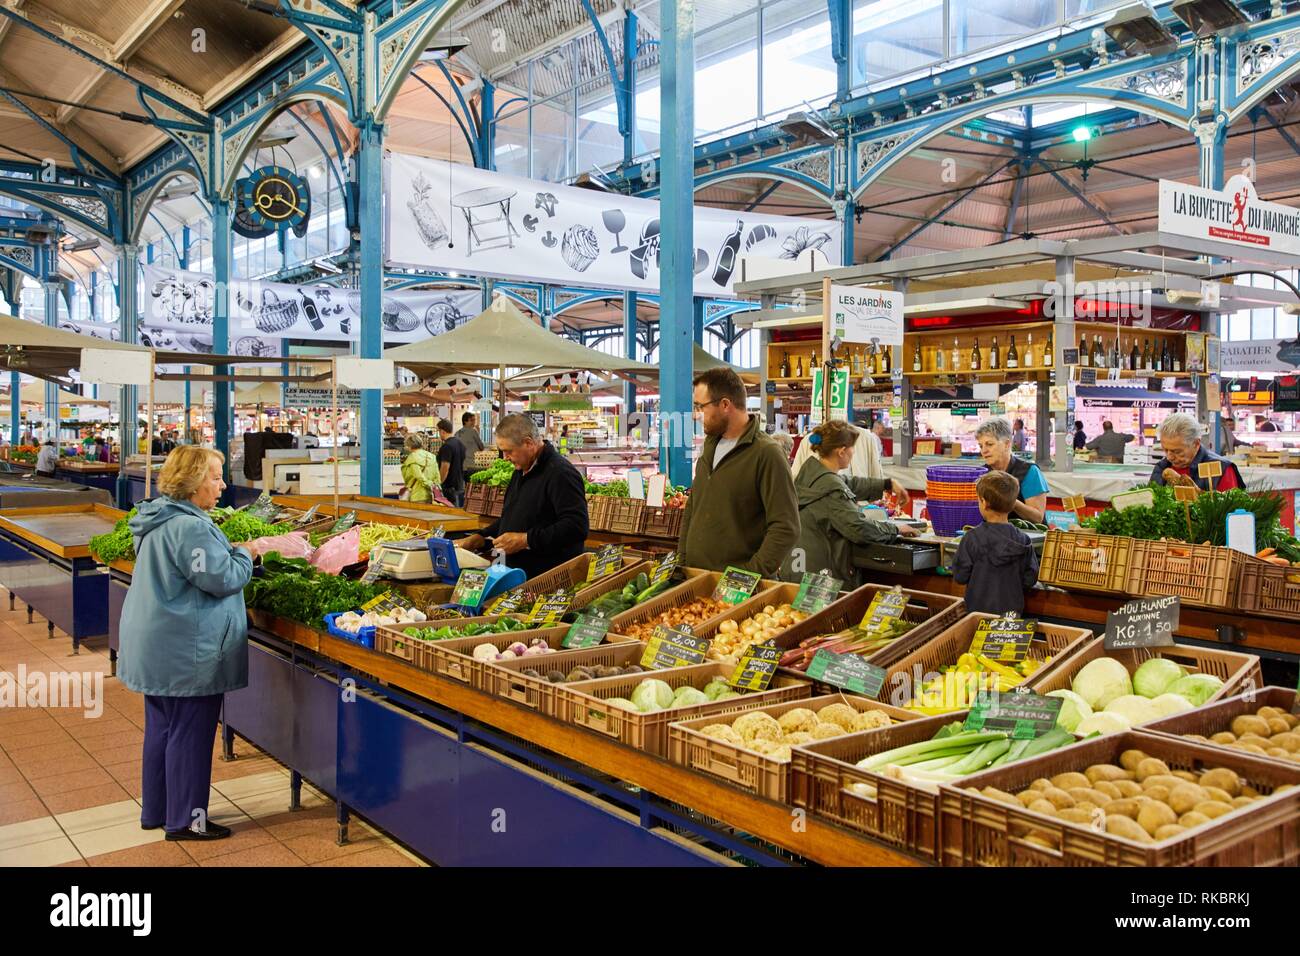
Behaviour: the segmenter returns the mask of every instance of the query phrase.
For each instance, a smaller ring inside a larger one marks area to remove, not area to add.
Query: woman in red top
[[[1190,476],[1201,490],[1225,491],[1234,488],[1245,488],[1245,483],[1236,465],[1231,461],[1208,450],[1201,442],[1202,427],[1193,416],[1182,413],[1173,413],[1163,421],[1159,429],[1159,437],[1165,456],[1155,467],[1151,479],[1154,484],[1165,485],[1164,471],[1170,468],[1182,475]],[[1219,462],[1222,470],[1218,478],[1202,478],[1199,473],[1201,465],[1210,462]]]

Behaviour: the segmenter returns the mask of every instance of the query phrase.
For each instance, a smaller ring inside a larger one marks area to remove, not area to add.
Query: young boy
[[[1007,521],[1017,499],[1019,484],[1016,478],[1002,471],[989,471],[975,483],[983,523],[965,533],[953,561],[952,570],[955,581],[966,585],[965,594],[966,610],[1000,614],[1009,612],[1022,613],[1024,608],[1024,593],[1037,582],[1039,562],[1028,536]]]

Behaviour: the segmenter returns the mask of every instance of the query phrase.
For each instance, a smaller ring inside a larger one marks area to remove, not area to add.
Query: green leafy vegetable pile
[[[384,588],[320,572],[302,558],[286,559],[273,551],[262,557],[263,575],[250,581],[244,591],[246,606],[296,621],[322,630],[325,614],[355,610],[383,592]]]
[[[523,621],[508,617],[504,617],[495,622],[487,623],[471,623],[458,628],[448,625],[437,628],[429,627],[422,628],[408,627],[404,633],[413,638],[424,641],[438,641],[457,638],[504,633],[526,630],[530,627]]]
[[[585,493],[589,495],[616,497],[629,497],[628,484],[626,480],[619,479],[611,481],[605,484],[597,484],[584,479]]]
[[[262,537],[287,533],[293,526],[288,523],[270,524],[245,512],[226,508],[217,508],[209,512],[227,538],[233,543],[251,540]],[[90,551],[104,564],[117,560],[135,561],[133,538],[128,525],[129,520],[136,515],[138,509],[132,508],[124,518],[115,523],[113,531],[105,534],[92,537],[88,543]]]
[[[513,465],[506,459],[497,459],[486,469],[476,472],[470,476],[469,481],[473,483],[484,483],[496,487],[502,487],[507,486],[515,470]]]
[[[128,526],[129,519],[138,512],[133,507],[125,517],[116,522],[112,531],[104,534],[92,537],[88,542],[89,550],[102,562],[106,564],[124,557],[128,560],[134,560],[133,541]]]

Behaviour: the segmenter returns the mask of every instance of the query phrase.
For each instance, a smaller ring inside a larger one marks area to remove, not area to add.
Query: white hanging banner
[[[387,260],[396,265],[550,283],[659,293],[660,287],[660,202],[555,184],[394,152],[388,158]],[[729,295],[743,254],[796,260],[812,249],[824,254],[832,264],[839,265],[842,246],[840,223],[835,219],[802,219],[696,206],[694,210],[694,293],[700,296]]]
[[[1208,238],[1251,247],[1261,247],[1291,254],[1300,254],[1300,208],[1259,200],[1254,184],[1247,176],[1238,174],[1228,179],[1222,192],[1173,181],[1160,179],[1158,231],[1195,238]]]
[[[80,378],[83,383],[107,385],[148,385],[153,379],[153,356],[147,352],[136,352],[91,348],[82,348],[79,370]]]
[[[883,345],[902,345],[904,325],[904,296],[902,292],[880,291],[859,287],[831,285],[830,319],[832,336],[840,338],[843,342]]]

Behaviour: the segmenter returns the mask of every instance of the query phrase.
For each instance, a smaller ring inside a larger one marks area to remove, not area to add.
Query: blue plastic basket
[[[954,483],[973,483],[988,471],[987,466],[937,465],[927,467],[926,472],[927,480],[939,482]]]
[[[355,634],[336,627],[335,620],[343,614],[349,612],[334,612],[324,616],[324,621],[328,632],[333,636],[356,643],[364,647],[374,649],[376,626],[364,626]]]
[[[927,500],[927,510],[934,529],[935,533],[944,536],[954,536],[960,533],[964,526],[981,524],[983,520],[979,510],[978,502],[970,503],[965,502],[931,501]]]

